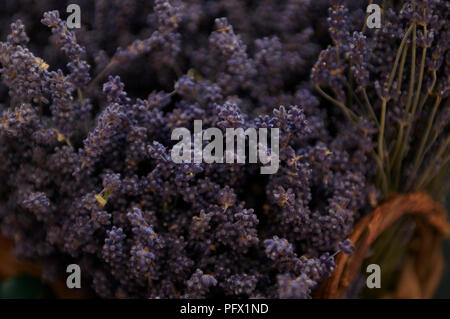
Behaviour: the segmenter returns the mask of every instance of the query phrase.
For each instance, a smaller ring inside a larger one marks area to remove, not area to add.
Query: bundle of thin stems
[[[349,63],[346,83],[340,83],[347,89],[344,100],[338,93],[336,99],[327,92],[336,90],[331,86],[325,87],[317,82],[315,88],[322,97],[340,108],[347,119],[362,135],[366,133],[359,126],[362,118],[374,125],[376,132],[373,140],[374,146],[368,151],[377,166],[373,181],[382,194],[382,201],[376,208],[357,223],[350,237],[356,247],[353,256],[338,255],[338,269],[319,291],[318,296],[330,298],[342,297],[358,272],[364,273],[365,265],[375,263],[383,268],[383,289],[375,295],[371,292],[366,296],[422,297],[431,297],[440,275],[441,256],[440,249],[442,240],[449,232],[445,211],[440,203],[449,192],[450,152],[450,133],[448,129],[448,118],[439,118],[440,113],[447,117],[449,102],[446,93],[448,82],[448,71],[428,65],[438,44],[448,51],[448,43],[432,44],[426,40],[419,43],[419,38],[428,39],[430,28],[426,22],[417,20],[413,15],[408,24],[396,50],[391,72],[386,74],[386,80],[371,78],[369,83],[384,83],[376,87],[378,94],[370,94],[371,85],[354,87],[356,75],[352,73],[352,61],[337,54],[337,64]],[[417,286],[414,293],[407,292],[403,286],[406,277]],[[423,11],[423,17],[427,16],[429,8],[418,6],[411,0],[412,12]],[[420,249],[416,248],[418,238],[421,243]],[[362,33],[373,32],[364,27]],[[357,110],[351,109],[355,105],[360,106]],[[339,53],[339,43],[335,43],[337,48]],[[395,119],[391,112],[396,112]],[[424,257],[427,252],[434,252]]]
[[[378,130],[376,146],[370,153],[377,165],[377,170],[374,182],[385,198],[392,194],[402,192],[427,191],[436,199],[441,201],[448,192],[450,184],[448,180],[450,168],[450,133],[446,129],[439,130],[434,127],[438,120],[437,115],[449,103],[448,99],[438,89],[439,82],[445,80],[438,77],[436,69],[426,68],[426,61],[431,52],[429,45],[424,45],[421,49],[417,44],[418,32],[420,28],[427,39],[428,31],[427,24],[412,19],[398,47],[390,75],[383,87],[383,92],[387,92],[386,96],[381,97],[381,106],[379,110],[374,109],[375,103],[371,103],[366,86],[359,90],[354,89],[351,84],[352,75],[350,70],[349,80],[344,84],[348,91],[347,101],[341,101],[331,96],[319,85],[315,85],[317,92],[328,101],[338,106],[351,124],[357,127],[359,115],[349,107],[354,101],[366,110],[363,116],[372,121]],[[395,134],[388,139],[386,135],[388,110],[390,106],[392,92],[400,95],[405,76],[408,86],[405,106],[395,128]],[[420,137],[414,125],[419,113],[421,122],[425,123],[424,127],[420,132]],[[423,90],[426,72],[432,79],[427,89]],[[407,149],[413,138],[419,142],[411,146],[412,154],[407,154]]]

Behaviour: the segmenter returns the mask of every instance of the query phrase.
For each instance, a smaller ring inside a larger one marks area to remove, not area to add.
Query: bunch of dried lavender
[[[32,6],[27,12],[17,11],[19,1],[5,1],[7,15],[18,15],[35,27],[27,34],[21,21],[15,22],[9,35],[4,34],[0,47],[1,77],[6,90],[0,91],[0,99],[4,105],[0,129],[0,219],[1,232],[14,240],[17,255],[45,263],[45,276],[64,275],[67,263],[80,264],[87,285],[100,297],[135,297],[192,298],[218,296],[308,298],[317,286],[334,269],[333,254],[340,249],[349,253],[351,245],[345,241],[356,219],[367,211],[370,188],[365,177],[370,167],[359,145],[365,143],[350,130],[342,131],[336,138],[329,129],[328,113],[320,105],[308,82],[310,68],[327,36],[323,33],[325,1],[308,2],[295,0],[254,2],[230,1],[147,1],[138,6],[136,1],[105,2],[79,1],[84,13],[81,30],[71,30],[57,11],[45,12],[39,28],[33,15],[61,1],[46,0]],[[178,127],[192,128],[195,119],[201,119],[205,127],[280,128],[280,170],[270,177],[260,176],[258,164],[175,164],[170,158],[171,130]],[[48,37],[50,27],[52,44],[38,40]]]

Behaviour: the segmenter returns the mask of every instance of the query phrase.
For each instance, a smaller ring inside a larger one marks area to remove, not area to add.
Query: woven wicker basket
[[[355,279],[362,271],[363,263],[376,240],[396,222],[405,216],[414,219],[416,228],[413,240],[395,285],[389,292],[379,297],[388,298],[431,298],[439,282],[443,268],[443,259],[441,251],[443,240],[449,232],[445,209],[439,204],[432,200],[430,196],[424,193],[414,193],[403,195],[397,195],[379,206],[370,214],[361,219],[356,225],[350,237],[355,246],[354,252],[351,256],[340,252],[336,258],[337,268],[331,277],[321,284],[316,293],[317,298],[342,298]]]

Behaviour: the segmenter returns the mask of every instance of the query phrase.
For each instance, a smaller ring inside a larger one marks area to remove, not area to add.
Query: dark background
[[[445,266],[445,270],[443,275],[438,289],[435,295],[436,298],[445,298],[450,299],[450,239],[447,239],[444,244],[444,258],[446,263]],[[450,193],[447,197],[446,204],[447,212],[449,215],[449,221],[450,219]]]

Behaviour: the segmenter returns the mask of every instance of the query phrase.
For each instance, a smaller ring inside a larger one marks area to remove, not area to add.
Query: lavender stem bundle
[[[364,27],[364,32],[357,31],[359,26],[352,23],[347,8],[338,1],[334,1],[329,13],[330,34],[333,40],[333,45],[322,51],[313,69],[312,78],[317,91],[329,101],[341,108],[347,118],[364,137],[371,134],[374,145],[372,156],[377,165],[376,186],[383,191],[384,196],[397,192],[409,192],[417,190],[427,190],[440,201],[448,193],[449,165],[449,133],[448,129],[449,115],[449,29],[448,24],[449,4],[441,1],[412,1],[404,4],[390,5],[385,10],[383,28],[373,31]],[[365,101],[365,106],[352,102],[353,96],[359,96],[361,101]],[[434,184],[437,177],[442,177],[443,183]]]

